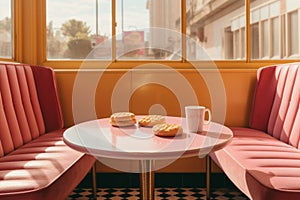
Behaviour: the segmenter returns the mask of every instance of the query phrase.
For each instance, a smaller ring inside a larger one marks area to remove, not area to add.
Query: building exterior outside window
[[[201,1],[191,0],[188,13],[192,13],[189,19],[187,30],[192,30],[197,34],[188,33],[205,39],[197,39],[203,48],[208,52],[211,58],[216,60],[231,59],[245,59],[245,31],[245,6],[242,1],[226,0],[211,0]],[[296,0],[252,0],[250,7],[250,29],[251,59],[269,60],[270,59],[296,59],[300,58],[299,51],[299,15],[300,1]],[[200,27],[202,31],[198,31]]]

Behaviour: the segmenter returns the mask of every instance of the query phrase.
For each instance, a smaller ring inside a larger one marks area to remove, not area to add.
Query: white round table
[[[64,142],[73,149],[92,155],[98,158],[104,158],[139,161],[139,168],[137,172],[141,173],[141,199],[150,200],[154,199],[154,162],[158,160],[175,160],[181,157],[188,157],[197,156],[202,157],[206,156],[209,152],[217,150],[224,147],[231,139],[233,135],[232,131],[227,126],[212,122],[204,126],[204,131],[200,133],[191,133],[187,131],[185,118],[177,117],[166,117],[166,123],[180,124],[183,129],[183,134],[175,137],[161,137],[153,135],[151,127],[140,127],[137,125],[125,127],[114,127],[110,125],[109,118],[94,120],[81,123],[68,128],[64,133]],[[135,116],[138,120],[143,116]]]

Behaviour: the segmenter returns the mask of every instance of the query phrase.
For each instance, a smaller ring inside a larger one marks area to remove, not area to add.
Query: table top
[[[232,131],[227,127],[217,123],[211,122],[207,125],[204,125],[204,131],[200,133],[191,133],[187,131],[186,120],[185,118],[177,117],[166,117],[166,122],[171,123],[180,124],[183,129],[183,134],[175,137],[160,137],[153,134],[151,127],[141,127],[137,124],[133,126],[123,127],[114,127],[110,125],[109,118],[99,119],[81,123],[68,128],[64,133],[64,142],[73,149],[98,157],[120,159],[143,160],[148,160],[171,159],[182,157],[195,156],[203,156],[212,151],[218,150],[226,145],[232,139]],[[142,116],[136,116],[138,121]]]

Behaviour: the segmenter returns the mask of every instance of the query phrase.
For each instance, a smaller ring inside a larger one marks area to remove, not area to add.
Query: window
[[[168,59],[173,60],[179,59],[171,55],[181,48],[181,0],[138,0],[140,1],[132,0],[116,0],[116,6],[117,26],[116,45],[117,59],[125,60],[123,59],[163,60]]]
[[[235,1],[213,0],[120,0],[79,0],[75,1],[67,0],[45,0],[47,4],[47,59],[69,59],[89,59],[122,61],[127,60],[159,60],[180,61],[184,59],[188,61],[199,60],[247,60],[248,54],[252,60],[263,60],[289,58],[300,58],[300,42],[298,37],[300,0]],[[246,18],[246,2],[250,2],[250,19]],[[250,30],[250,41],[247,37],[247,25]],[[63,8],[63,13],[57,11]],[[186,7],[185,13],[181,10]],[[246,46],[249,40],[250,47]],[[185,32],[187,37],[182,37]],[[186,3],[183,7],[181,3]]]
[[[11,0],[0,0],[0,58],[4,58],[11,59],[13,58],[13,39],[12,12],[12,4]]]
[[[114,59],[118,60],[137,59],[149,60],[156,59],[164,60],[169,58],[170,55],[181,47],[181,0],[138,0],[115,0],[116,4],[115,12],[112,13],[112,1],[104,0],[89,1],[85,0],[72,1],[48,0],[47,3],[47,59]],[[116,27],[115,25],[116,36],[112,39],[112,15],[115,13],[116,17]],[[116,58],[112,58],[112,51],[114,51],[112,44],[115,39],[115,44]],[[64,12],[57,13],[56,11],[64,7]]]
[[[112,24],[111,9],[111,2],[108,0],[75,0],[77,1],[69,0],[47,0],[47,59],[83,59],[89,56],[90,52],[93,52],[93,56],[98,59],[111,59],[111,43],[103,42],[112,36],[111,28]]]
[[[207,0],[201,1],[191,0],[187,6],[187,34],[195,39],[200,46],[209,54],[210,58],[214,60],[233,59],[237,60],[246,59],[246,28],[245,5],[243,1],[236,1],[230,4],[226,1],[218,4],[214,1]],[[299,58],[298,19],[298,11],[300,4],[298,0],[272,0],[268,1],[251,1],[250,20],[250,53],[251,59],[266,59],[295,58]],[[288,19],[288,28],[281,22],[284,18]],[[287,34],[281,33],[281,30],[288,30]],[[198,60],[202,58],[196,57]]]
[[[289,58],[296,59],[300,58],[299,45],[298,26],[299,20],[299,15],[300,1],[296,0],[279,0],[275,1],[269,1],[262,4],[257,1],[253,1],[251,4],[251,19],[250,23],[251,31],[251,59],[260,59],[264,60],[273,59]]]
[[[246,22],[245,13],[245,1],[232,1],[232,3],[228,3],[228,1],[219,1],[207,0],[203,1],[195,0],[191,0],[187,1],[186,12],[186,32],[189,37],[194,39],[197,46],[198,46],[206,52],[210,59],[216,60],[235,59],[245,59],[245,50],[246,46],[245,33],[245,26]],[[196,52],[195,55],[188,54],[186,59],[191,60],[190,58],[201,60],[201,55]],[[189,43],[186,48],[190,48]]]

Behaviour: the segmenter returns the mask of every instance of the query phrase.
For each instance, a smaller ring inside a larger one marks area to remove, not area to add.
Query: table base
[[[140,176],[141,192],[140,190],[142,200],[154,200],[154,174],[153,169],[154,161],[152,160],[141,160],[140,163],[140,168],[141,172]]]

